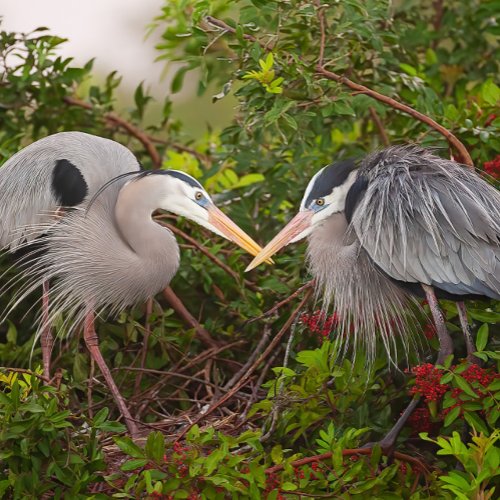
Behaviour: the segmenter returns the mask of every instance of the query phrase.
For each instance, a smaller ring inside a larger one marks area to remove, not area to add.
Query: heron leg
[[[94,315],[93,311],[89,309],[85,315],[84,324],[84,339],[88,349],[92,357],[99,367],[100,370],[103,375],[121,414],[124,418],[126,424],[132,437],[138,436],[138,429],[125,403],[124,399],[121,395],[117,386],[113,379],[110,371],[105,361],[99,348],[98,338],[94,326]]]
[[[467,317],[466,307],[464,302],[457,302],[456,304],[461,325],[465,340],[467,352],[467,359],[470,363],[475,364],[480,364],[480,360],[472,354],[476,351],[469,323]]]
[[[445,320],[432,287],[427,285],[422,284],[433,318],[438,336],[440,347],[437,359],[437,364],[442,364],[449,355],[453,354],[453,344],[452,339],[446,327]],[[392,450],[396,442],[398,436],[408,419],[415,409],[421,399],[417,397],[413,399],[401,415],[395,424],[382,440],[377,443],[370,443],[365,446],[372,448],[374,444],[378,444],[386,452]]]
[[[449,355],[453,354],[453,341],[447,329],[444,317],[433,289],[431,286],[422,284],[423,289],[433,317],[440,346],[436,364],[442,364]]]
[[[375,443],[370,443],[365,446],[368,447],[372,447],[376,444],[380,446],[380,448],[386,452],[392,451],[395,445],[397,437],[398,437],[406,422],[415,409],[419,402],[421,397],[414,397],[410,403],[401,415],[397,421],[387,434],[379,441]]]
[[[42,287],[43,287],[42,298],[42,329],[40,338],[40,342],[42,351],[43,369],[43,376],[48,380],[50,380],[50,367],[51,355],[54,343],[49,320],[49,285],[47,281],[44,281]]]

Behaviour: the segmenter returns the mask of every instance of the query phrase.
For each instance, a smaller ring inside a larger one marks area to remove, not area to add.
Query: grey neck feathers
[[[129,182],[122,187],[118,195],[114,211],[117,225],[123,239],[138,256],[145,258],[153,258],[157,255],[164,257],[169,256],[176,261],[171,263],[177,267],[179,260],[178,246],[172,233],[152,220],[152,214],[158,207],[158,203],[162,196],[161,184],[155,181],[155,177],[145,177]]]
[[[315,228],[309,237],[308,256],[309,269],[317,281],[317,295],[322,298],[322,308],[325,313],[336,311],[338,322],[335,338],[339,345],[338,352],[341,357],[351,344],[355,353],[359,344],[364,348],[368,366],[372,364],[376,355],[376,346],[380,337],[390,360],[396,361],[397,350],[396,341],[399,336],[406,351],[412,338],[410,324],[415,322],[410,306],[412,299],[378,271],[354,233],[350,228],[343,213],[335,213]]]

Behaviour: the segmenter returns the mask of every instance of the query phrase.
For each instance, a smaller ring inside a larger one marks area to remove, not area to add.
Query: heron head
[[[303,196],[299,211],[295,217],[268,243],[245,270],[249,271],[268,259],[279,250],[290,243],[299,241],[307,236],[326,219],[335,213],[343,212],[345,208],[346,197],[357,176],[356,164],[351,160],[346,160],[329,165],[317,172],[310,181]]]
[[[154,172],[161,175],[162,182],[161,190],[162,194],[159,208],[187,218],[217,234],[233,242],[255,256],[262,248],[219,209],[215,205],[209,195],[198,181],[186,173],[175,170],[163,170]]]

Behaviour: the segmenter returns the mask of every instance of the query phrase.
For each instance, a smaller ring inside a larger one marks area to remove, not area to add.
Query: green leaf
[[[148,437],[146,442],[145,449],[146,456],[152,459],[157,463],[162,463],[164,458],[165,450],[165,443],[164,436],[160,431],[155,431],[150,433]]]
[[[281,484],[281,489],[285,491],[293,491],[297,489],[297,486],[294,484],[290,482],[285,482]]]
[[[272,448],[271,453],[271,458],[275,464],[281,464],[283,461],[283,454],[282,447],[281,445],[277,445]]]
[[[479,329],[477,333],[476,342],[476,347],[477,351],[483,351],[487,344],[488,340],[489,327],[488,324],[484,323]]]
[[[172,93],[176,93],[180,91],[183,85],[184,78],[188,70],[190,69],[189,66],[182,66],[177,72],[172,80],[171,85],[171,91]]]
[[[247,174],[243,176],[234,184],[233,188],[239,188],[248,186],[257,183],[262,182],[265,180],[265,176],[262,174],[258,173],[254,173],[252,174]]]
[[[446,427],[456,420],[456,419],[460,414],[461,410],[462,409],[458,406],[452,409],[446,416],[444,422],[444,426]]]
[[[482,85],[481,95],[485,102],[494,107],[500,99],[500,89],[490,78]]]
[[[405,63],[400,63],[400,68],[406,73],[411,76],[415,76],[417,75],[417,71],[414,67],[409,65]]]
[[[106,419],[109,414],[109,409],[110,408],[104,407],[94,416],[93,421],[93,425],[96,426],[100,426]]]
[[[138,446],[128,437],[115,437],[114,440],[118,447],[125,453],[135,458],[144,458],[145,455],[143,450]]]
[[[454,380],[458,387],[463,390],[466,394],[472,397],[477,398],[477,394],[473,391],[471,387],[467,381],[459,375],[454,374]]]
[[[489,432],[487,427],[483,420],[475,413],[467,412],[465,412],[464,415],[465,420],[469,423],[470,426],[474,428],[477,432],[483,432],[486,434],[490,433]]]

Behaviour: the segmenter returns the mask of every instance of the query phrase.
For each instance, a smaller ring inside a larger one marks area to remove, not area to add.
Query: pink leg
[[[453,354],[453,341],[446,327],[445,320],[432,287],[431,286],[422,284],[422,287],[426,295],[427,301],[430,307],[431,311],[433,317],[440,346],[436,364],[442,364],[449,355]]]
[[[46,379],[50,381],[50,363],[54,340],[51,331],[49,320],[49,285],[47,281],[43,281],[42,308],[42,329],[40,341],[42,351],[43,369],[43,374]]]
[[[99,367],[100,370],[103,375],[121,414],[124,418],[126,424],[132,437],[138,436],[138,429],[135,422],[132,418],[123,398],[120,393],[118,388],[116,385],[101,353],[99,347],[98,339],[94,327],[94,316],[93,311],[89,309],[85,316],[84,325],[84,339],[88,349],[92,357]]]

